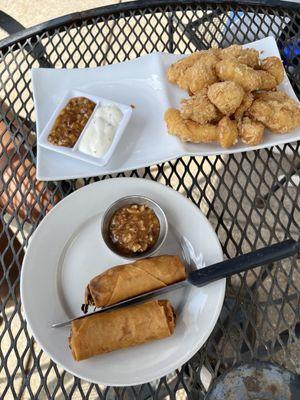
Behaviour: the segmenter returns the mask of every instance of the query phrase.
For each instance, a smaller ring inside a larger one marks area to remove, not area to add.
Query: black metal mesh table
[[[101,8],[60,18],[16,34],[0,42],[1,166],[1,260],[0,283],[1,292],[0,359],[0,397],[4,399],[31,398],[118,398],[122,399],[141,398],[203,398],[210,380],[239,362],[257,359],[274,361],[299,374],[300,334],[299,312],[300,296],[299,286],[300,282],[299,258],[291,258],[231,278],[227,283],[226,299],[218,323],[206,344],[188,363],[168,377],[134,388],[106,388],[84,382],[65,372],[43,353],[28,331],[22,312],[18,286],[24,247],[38,224],[52,205],[81,186],[110,176],[98,178],[46,183],[37,183],[35,179],[35,125],[29,68],[36,66],[76,68],[98,66],[134,58],[153,51],[185,53],[212,46],[225,46],[232,43],[244,43],[271,35],[276,38],[287,73],[297,94],[300,95],[300,5],[271,1],[260,2],[160,1],[146,2],[142,1]],[[290,237],[299,240],[300,224],[299,141],[292,144],[227,156],[205,157],[186,157],[147,168],[117,175],[136,176],[159,181],[184,194],[204,212],[218,234],[226,257],[232,257]]]

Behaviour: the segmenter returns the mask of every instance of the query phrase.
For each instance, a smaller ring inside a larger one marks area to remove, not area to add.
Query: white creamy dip
[[[117,106],[113,105],[103,106],[98,107],[92,117],[92,118],[83,134],[83,135],[79,144],[78,150],[83,153],[96,157],[101,157],[107,152],[113,141],[115,133],[122,118],[123,114]]]

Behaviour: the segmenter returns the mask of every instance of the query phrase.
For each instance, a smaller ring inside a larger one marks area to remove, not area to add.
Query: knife
[[[67,326],[74,320],[84,318],[90,315],[110,311],[138,303],[152,298],[184,287],[193,286],[200,287],[221,279],[231,276],[238,273],[244,272],[250,269],[264,265],[268,263],[274,262],[299,253],[299,242],[292,239],[289,239],[282,242],[262,248],[253,252],[247,253],[238,257],[220,262],[200,269],[194,270],[188,274],[187,279],[165,287],[149,292],[142,294],[120,302],[100,309],[96,311],[79,316],[64,322],[53,324],[51,328],[57,328]]]

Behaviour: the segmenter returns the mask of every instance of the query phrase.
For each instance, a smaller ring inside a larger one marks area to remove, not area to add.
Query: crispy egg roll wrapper
[[[151,341],[168,337],[174,332],[175,326],[175,313],[169,301],[165,300],[154,300],[148,302],[129,307],[126,307],[109,312],[95,314],[84,318],[72,321],[69,342],[73,357],[77,361],[83,360],[93,356],[136,345],[146,343]]]
[[[103,307],[111,305],[135,296],[184,280],[186,277],[185,268],[178,256],[168,255],[163,255],[139,260],[129,264],[114,267],[97,276],[91,280],[86,289],[85,296],[85,304],[90,304],[99,307]]]

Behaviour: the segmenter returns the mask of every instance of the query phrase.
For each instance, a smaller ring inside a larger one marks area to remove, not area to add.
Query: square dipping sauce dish
[[[60,153],[69,157],[75,158],[97,166],[102,166],[108,163],[120,139],[124,132],[132,114],[132,109],[130,106],[118,103],[105,98],[103,98],[76,90],[70,90],[65,95],[50,118],[38,139],[40,145],[45,148]],[[74,146],[70,147],[55,145],[48,141],[48,137],[55,122],[60,113],[70,100],[75,97],[84,97],[92,101],[96,104],[92,113],[79,136]],[[122,112],[122,117],[117,127],[111,144],[105,153],[99,157],[89,155],[79,150],[79,147],[82,140],[88,127],[92,122],[96,111],[103,106],[115,106]]]

